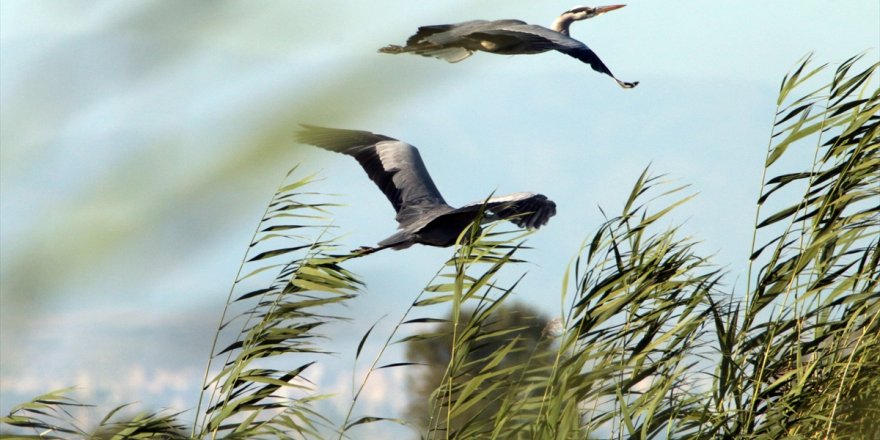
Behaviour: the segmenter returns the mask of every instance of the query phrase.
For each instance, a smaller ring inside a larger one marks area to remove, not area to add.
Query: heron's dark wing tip
[[[313,133],[320,130],[325,129],[325,127],[318,126],[310,124],[304,123],[299,123],[299,129],[294,133],[295,137],[298,142],[303,142],[304,138],[308,136],[309,133]]]
[[[550,218],[556,214],[556,204],[543,194],[525,193],[515,193],[508,195],[493,197],[485,201],[486,209],[496,214],[498,219],[505,219],[523,228],[536,229],[548,223]],[[471,208],[481,206],[483,203],[473,203],[462,208]]]
[[[326,130],[333,130],[328,128],[320,126],[310,124],[306,123],[298,123],[300,128],[295,132],[295,135],[299,141],[305,136],[306,136],[310,133],[313,133]]]
[[[299,123],[300,129],[295,131],[294,138],[297,142],[311,145],[320,146],[319,139],[325,134],[334,129],[303,123]]]
[[[331,128],[307,124],[300,123],[301,129],[295,132],[295,137],[296,141],[302,143],[316,146],[324,149],[347,154],[352,154],[351,149],[357,147],[366,147],[384,141],[394,141],[397,139],[367,131]]]

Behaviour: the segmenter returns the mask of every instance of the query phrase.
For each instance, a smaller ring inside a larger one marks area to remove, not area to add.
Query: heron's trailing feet
[[[378,52],[382,53],[395,54],[403,53],[405,51],[404,47],[397,45],[395,45],[391,44],[386,46],[379,49]]]
[[[373,247],[365,246],[361,246],[358,248],[350,251],[351,258],[364,256],[386,249],[391,246],[379,246]]]

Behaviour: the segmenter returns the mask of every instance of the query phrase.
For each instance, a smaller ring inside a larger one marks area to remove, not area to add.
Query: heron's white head
[[[556,31],[569,36],[569,27],[574,21],[578,21],[596,17],[605,13],[624,7],[626,5],[610,5],[606,6],[591,7],[587,6],[577,7],[564,12],[559,16],[553,24],[552,28]]]
[[[601,6],[595,7],[585,6],[577,7],[563,13],[562,15],[569,15],[573,21],[578,21],[593,18],[608,12],[622,8],[626,5],[610,5],[608,6]]]

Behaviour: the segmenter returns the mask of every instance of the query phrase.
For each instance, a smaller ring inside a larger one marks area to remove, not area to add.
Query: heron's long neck
[[[569,28],[571,24],[575,21],[572,13],[566,12],[559,16],[554,22],[552,26],[552,29],[566,36],[570,36],[569,32]]]

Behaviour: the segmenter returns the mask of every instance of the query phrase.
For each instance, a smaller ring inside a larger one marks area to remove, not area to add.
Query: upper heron
[[[365,131],[327,128],[303,124],[296,136],[297,141],[354,157],[389,200],[397,213],[398,232],[379,242],[377,247],[360,249],[361,254],[370,253],[387,248],[404,249],[416,243],[441,247],[447,247],[454,244],[459,235],[485,210],[482,222],[506,219],[521,227],[537,228],[545,224],[556,212],[556,204],[543,195],[523,192],[500,196],[454,208],[447,204],[432,180],[415,146],[390,137]]]
[[[611,76],[622,88],[634,88],[639,82],[627,82],[617,79],[610,70],[588,46],[570,36],[569,29],[572,22],[592,18],[623,7],[626,5],[611,5],[596,7],[577,7],[565,12],[556,19],[551,29],[517,20],[498,20],[494,21],[476,20],[453,24],[423,26],[407,40],[406,46],[389,45],[378,50],[383,53],[412,53],[444,59],[452,63],[460,61],[470,56],[476,51],[481,51],[499,54],[535,54],[554,50],[564,53],[590,65],[596,71]]]

